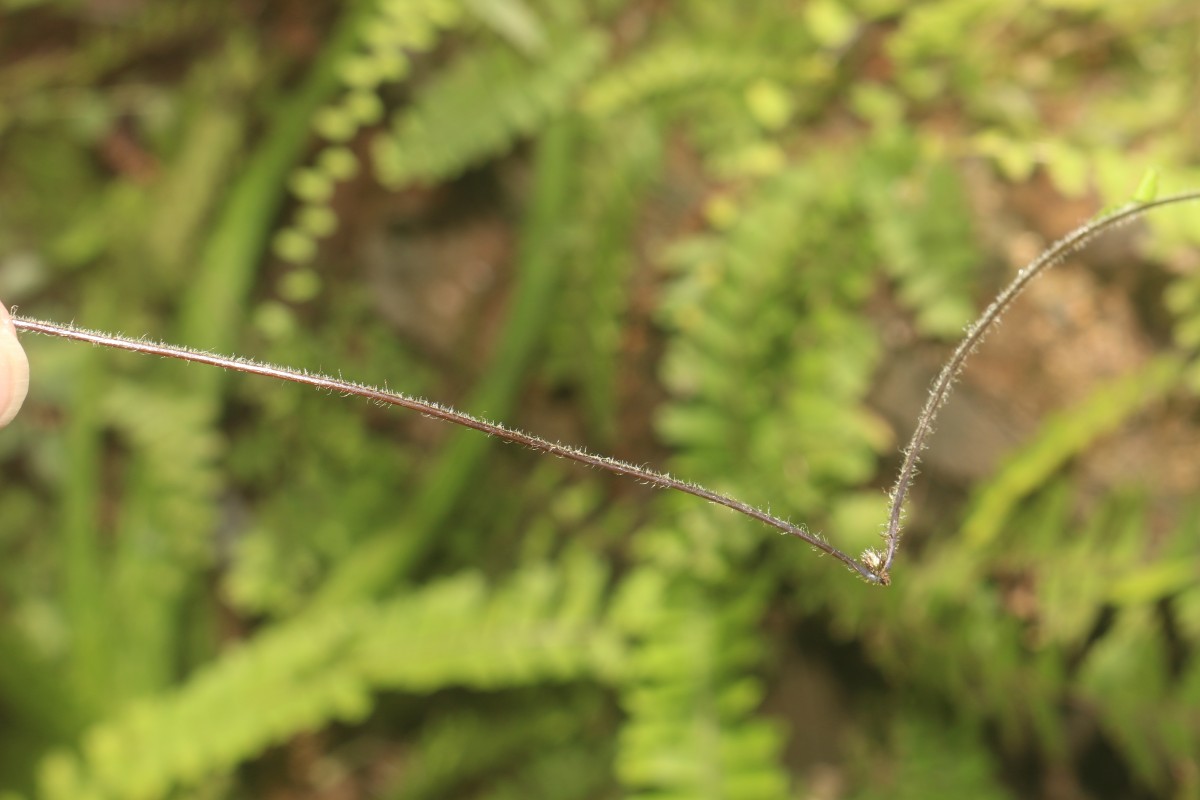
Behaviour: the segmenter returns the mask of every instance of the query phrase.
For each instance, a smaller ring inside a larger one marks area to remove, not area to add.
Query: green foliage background
[[[727,512],[396,413],[253,378],[26,336],[34,378],[26,410],[0,438],[0,798],[230,797],[549,798],[1200,797],[1200,507],[1193,501],[1200,335],[1200,209],[1166,211],[1064,271],[1138,304],[1132,323],[1101,315],[1089,325],[1142,345],[1107,371],[1021,373],[1047,343],[1072,357],[1066,323],[1038,339],[1046,308],[1018,312],[984,348],[978,374],[1013,387],[1001,404],[1035,420],[978,474],[930,465],[912,511],[912,533],[891,589],[871,588],[805,549]],[[1200,185],[1200,13],[1192,0],[1000,0],[721,2],[705,0],[385,0],[339,3],[2,1],[0,32],[0,297],[26,314],[325,371],[433,397],[530,430],[658,466],[808,524],[853,553],[875,541],[898,451],[914,420],[898,418],[882,377],[898,365],[943,357],[963,327],[1021,261],[1099,207],[1129,199],[1148,166],[1162,171],[1164,191]],[[972,430],[946,421],[935,451],[972,451]],[[458,271],[481,262],[489,275],[480,290]]]

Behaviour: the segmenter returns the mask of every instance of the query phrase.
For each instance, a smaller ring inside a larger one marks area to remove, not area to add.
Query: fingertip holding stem
[[[0,302],[0,427],[7,425],[19,411],[27,394],[29,381],[29,363],[24,350],[20,343],[11,315],[5,306]]]

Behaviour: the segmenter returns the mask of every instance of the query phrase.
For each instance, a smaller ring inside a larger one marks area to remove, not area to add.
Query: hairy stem
[[[835,558],[872,584],[889,585],[891,568],[900,544],[905,501],[914,478],[921,451],[925,448],[937,414],[945,402],[967,359],[995,323],[1032,279],[1101,233],[1159,207],[1200,199],[1200,190],[1132,204],[1092,220],[1050,247],[1024,268],[973,324],[934,382],[909,443],[892,494],[885,535],[886,552],[867,551],[858,560],[803,528],[731,497],[657,471],[548,440],[420,398],[315,373],[141,339],[137,339],[14,315],[12,322],[17,329],[145,354],[178,359],[292,382],[401,407],[547,453],[641,481],[655,487],[683,492],[734,510],[802,540],[819,551]]]
[[[967,330],[966,334],[932,385],[927,401],[919,417],[912,437],[904,452],[904,459],[895,485],[891,493],[889,515],[884,535],[886,550],[873,573],[880,583],[887,585],[890,581],[889,573],[900,544],[905,501],[916,472],[920,454],[926,446],[937,414],[947,399],[969,356],[1025,287],[1039,274],[1081,248],[1098,235],[1122,223],[1130,221],[1155,208],[1200,199],[1200,191],[1191,191],[1148,201],[1130,204],[1087,222],[1044,251],[1032,262],[1019,271],[1015,278]]]
[[[14,315],[13,323],[17,329],[65,338],[148,355],[155,355],[298,383],[343,394],[361,397],[377,403],[398,406],[465,427],[546,453],[633,478],[655,487],[679,491],[704,499],[755,519],[806,542],[818,550],[838,560],[870,582],[879,583],[878,576],[856,559],[799,526],[728,496],[650,469],[555,442],[462,412],[435,402],[321,374],[263,363],[242,357],[228,356],[142,339],[137,339]]]

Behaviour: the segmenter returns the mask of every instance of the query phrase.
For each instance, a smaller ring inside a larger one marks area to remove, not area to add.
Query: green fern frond
[[[1161,356],[1132,375],[1124,376],[1097,390],[1078,407],[1055,415],[1043,425],[1042,434],[1013,457],[997,477],[986,486],[973,504],[973,509],[963,525],[962,536],[973,548],[986,548],[999,536],[1016,502],[1041,485],[1069,459],[1098,438],[1113,430],[1144,406],[1161,398],[1178,384],[1183,365],[1179,357]]]
[[[546,26],[542,20],[543,9],[529,6],[522,0],[464,0],[465,8],[484,25],[489,28],[511,45],[527,56],[535,56],[548,46]],[[569,8],[578,4],[562,4]]]
[[[175,784],[187,785],[227,769],[296,732],[317,727],[333,719],[359,719],[371,708],[362,679],[340,663],[371,615],[361,608],[309,618],[270,632],[206,667],[172,695],[137,703],[122,714],[91,729],[83,738],[80,757],[63,752],[45,759],[40,771],[40,796],[47,799],[80,797],[145,798],[164,796]]]
[[[169,4],[153,4],[135,9],[122,25],[104,26],[104,34],[84,37],[79,46],[58,57],[49,59],[32,59],[25,68],[14,71],[9,89],[38,91],[60,81],[72,89],[103,80],[103,76],[149,53],[162,51],[180,41],[216,30],[229,23],[236,16],[228,6],[209,3],[204,0],[182,0]],[[79,7],[71,3],[65,3],[64,15],[82,16]],[[23,104],[17,101],[14,115],[20,118]],[[43,101],[58,102],[54,97],[44,97]]]
[[[595,687],[578,687],[580,691],[554,692],[547,702],[536,703],[523,693],[485,711],[456,711],[443,715],[423,729],[390,800],[425,800],[429,798],[518,798],[541,797],[583,800],[609,794],[612,782],[609,759],[613,747],[607,734],[610,701]]]
[[[366,426],[358,414],[328,414],[328,399],[318,394],[258,393],[246,385],[239,401],[256,410],[258,424],[231,442],[226,465],[241,485],[273,489],[281,479],[288,487],[287,492],[270,492],[254,505],[252,518],[231,544],[232,560],[222,577],[223,598],[248,617],[286,617],[298,611],[334,565],[367,534],[395,528],[396,486],[412,483],[415,454]],[[399,342],[372,354],[419,386],[421,370],[406,357]],[[282,363],[312,363],[322,357],[310,344],[297,341],[280,348]],[[282,474],[275,453],[290,453]],[[307,502],[297,505],[294,497],[303,496]]]
[[[845,795],[851,800],[922,800],[933,797],[968,797],[980,800],[1007,800],[1013,796],[998,780],[996,763],[979,735],[968,730],[958,730],[944,721],[922,718],[915,708],[895,718],[887,745],[870,747],[874,752],[864,753],[861,769],[863,789]]]
[[[412,182],[433,181],[457,174],[470,165],[508,150],[518,138],[529,134],[567,111],[578,89],[600,63],[607,49],[607,39],[602,33],[593,31],[563,41],[537,61],[527,60],[504,45],[478,50],[462,57],[448,73],[425,88],[415,106],[392,119],[392,132],[378,136],[372,146],[375,175],[386,187],[395,188]]]
[[[1153,607],[1148,605],[1126,611],[1111,630],[1089,651],[1079,676],[1080,687],[1100,701],[1096,706],[1103,719],[1106,733],[1119,743],[1123,754],[1137,775],[1150,784],[1164,789],[1170,764],[1163,759],[1162,744],[1158,732],[1169,726],[1177,735],[1185,730],[1190,733],[1180,757],[1194,756],[1200,746],[1200,730],[1193,720],[1182,718],[1167,705],[1175,705],[1170,696],[1169,671]],[[1137,692],[1129,692],[1123,688],[1132,685],[1139,687]]]
[[[876,145],[864,160],[859,182],[876,247],[888,272],[898,284],[899,299],[916,313],[917,326],[925,333],[946,338],[957,338],[976,314],[972,296],[976,266],[982,257],[976,249],[966,198],[958,174],[942,160],[922,162],[916,142],[900,136],[898,140]]]
[[[41,797],[51,800],[86,797],[149,798],[225,771],[300,732],[319,728],[333,721],[359,722],[373,708],[371,693],[385,688],[420,693],[455,685],[489,689],[589,678],[612,681],[624,672],[625,646],[622,636],[601,624],[600,615],[607,584],[606,570],[598,561],[579,555],[559,564],[532,566],[492,593],[477,575],[467,574],[386,604],[336,608],[307,614],[271,629],[202,669],[175,692],[143,701],[85,733],[79,755],[61,752],[46,759],[40,772]]]
[[[1163,581],[1176,574],[1186,558],[1151,560],[1146,533],[1149,509],[1148,499],[1142,491],[1114,489],[1081,523],[1075,511],[1081,492],[1069,478],[1062,478],[1050,484],[1024,505],[1011,525],[1018,531],[1005,540],[1006,550],[1000,559],[1007,569],[1024,570],[1037,576],[1038,617],[1037,636],[1039,643],[1057,645],[1069,650],[1086,643],[1097,609],[1109,604],[1118,607],[1157,602],[1180,586]]]
[[[374,632],[357,646],[352,663],[376,686],[423,692],[449,685],[495,688],[591,677],[611,679],[622,672],[625,643],[614,633],[596,624],[604,585],[604,567],[588,559],[575,559],[563,565],[529,568],[490,595],[479,578],[466,577],[423,592],[417,601],[395,603],[383,610],[377,622],[383,630],[405,631],[407,635],[387,636]]]
[[[620,734],[617,773],[630,797],[747,798],[787,798],[789,779],[779,764],[784,735],[777,725],[754,714],[762,699],[763,685],[752,671],[762,657],[754,626],[764,607],[761,591],[744,591],[745,585],[715,595],[689,579],[667,584],[648,574],[633,578],[629,585],[640,597],[622,601],[626,611],[636,608],[635,626],[641,634],[629,653],[628,678],[621,686],[621,703],[629,717]]]
[[[99,711],[121,705],[126,699],[161,690],[174,680],[178,655],[176,603],[186,592],[192,576],[212,565],[212,530],[215,525],[213,500],[223,482],[217,463],[223,442],[213,430],[211,408],[202,397],[174,390],[118,382],[106,390],[104,406],[97,411],[94,435],[107,428],[115,430],[130,457],[120,465],[127,466],[130,490],[115,506],[121,534],[110,548],[101,545],[103,529],[96,519],[83,517],[87,505],[96,502],[93,495],[72,498],[70,581],[66,591],[73,623],[91,622],[73,642],[72,662],[80,688]],[[100,470],[99,463],[84,463],[81,468]]]
[[[549,352],[547,369],[552,380],[579,388],[591,427],[601,441],[609,441],[615,432],[615,377],[622,352],[623,324],[634,289],[634,260],[629,251],[645,192],[658,173],[662,147],[649,119],[625,119],[619,125],[611,121],[591,126],[578,167],[582,172],[581,184],[590,188],[577,198],[578,208],[569,217],[571,228],[563,243],[564,284],[547,339]]]
[[[1027,746],[1031,740],[1052,760],[1071,758],[1067,722],[1056,709],[1065,697],[1086,701],[1125,754],[1127,740],[1133,739],[1137,772],[1148,785],[1163,787],[1173,764],[1190,758],[1200,734],[1163,657],[1172,647],[1159,617],[1164,602],[1180,608],[1182,636],[1192,641],[1196,607],[1195,509],[1173,531],[1152,536],[1150,528],[1162,515],[1142,490],[1116,491],[1081,519],[1079,509],[1095,504],[1069,478],[1051,479],[1010,515],[1003,553],[986,556],[961,539],[946,535],[924,559],[911,566],[910,585],[897,602],[871,602],[856,624],[873,624],[880,635],[871,645],[875,662],[908,674],[918,685],[973,700],[956,708],[961,721],[987,726],[1007,746]],[[1107,632],[1098,626],[1104,608],[1112,609],[1121,625]],[[909,646],[917,629],[932,637],[916,652]],[[1138,693],[1121,695],[1119,686],[1139,685]],[[834,613],[845,619],[851,615],[839,602]],[[1005,702],[1019,691],[1023,703]],[[1076,661],[1081,664],[1077,675],[1069,666]],[[1170,742],[1158,733],[1171,730]],[[1138,619],[1127,629],[1124,619]]]
[[[384,104],[379,94],[384,84],[400,80],[410,73],[413,56],[432,49],[445,31],[458,25],[464,15],[459,0],[380,0],[357,23],[358,49],[341,60],[338,71],[343,90],[337,100],[324,106],[313,117],[313,127],[327,143],[311,165],[294,170],[289,181],[292,192],[302,203],[293,223],[279,232],[274,239],[274,252],[286,261],[299,264],[311,260],[316,253],[317,241],[332,233],[338,222],[330,204],[334,187],[357,174],[360,165],[357,156],[346,144],[363,128],[378,123],[384,116]]]
[[[889,433],[862,405],[878,350],[874,333],[856,313],[869,290],[874,264],[870,247],[843,232],[860,220],[851,186],[816,172],[811,165],[799,165],[767,181],[737,210],[733,223],[721,234],[692,240],[674,254],[677,274],[660,312],[673,337],[663,365],[664,381],[677,397],[660,417],[660,430],[680,451],[678,471],[728,487],[731,479],[739,482],[734,491],[750,496],[772,497],[795,513],[811,513],[825,507],[830,489],[858,483],[873,474],[876,450],[888,442]]]
[[[195,565],[208,564],[210,535],[213,525],[212,498],[224,481],[216,463],[223,450],[223,440],[212,428],[212,411],[208,404],[197,400],[189,394],[166,390],[157,393],[144,385],[120,384],[107,393],[106,408],[110,422],[140,456],[139,468],[146,473],[140,488],[154,500],[135,504],[145,513],[139,520],[128,519],[122,527],[128,535],[135,536],[139,530],[154,529],[156,538],[169,543],[180,558]]]
[[[1095,708],[1106,734],[1118,744],[1121,753],[1130,761],[1134,772],[1147,784],[1163,791],[1180,775],[1179,766],[1190,763],[1200,748],[1200,726],[1191,711],[1200,695],[1200,669],[1194,659],[1178,659],[1180,642],[1195,643],[1200,574],[1197,568],[1197,527],[1200,511],[1194,504],[1181,518],[1181,524],[1154,543],[1148,531],[1155,517],[1145,503],[1106,525],[1111,532],[1091,543],[1091,560],[1103,578],[1104,600],[1117,610],[1115,623],[1086,653],[1075,690]],[[1101,604],[1094,599],[1074,596],[1063,599],[1090,601],[1094,609]],[[1164,613],[1179,622],[1175,631],[1169,628]],[[1137,692],[1121,691],[1127,686],[1138,686]],[[1055,563],[1048,571],[1060,569]]]
[[[556,256],[566,224],[565,216],[574,186],[571,167],[576,149],[576,120],[565,118],[550,126],[537,143],[532,197],[522,230],[520,252],[516,266],[517,280],[509,302],[510,312],[503,328],[497,332],[493,362],[465,406],[485,409],[505,419],[518,401],[522,373],[543,336],[542,327],[556,301],[562,264]],[[404,534],[397,537],[396,529],[380,531],[343,560],[313,602],[338,605],[346,599],[382,591],[435,547],[442,525],[457,504],[470,496],[474,472],[491,447],[487,439],[470,430],[458,430],[446,445],[436,462],[422,470],[422,477],[402,518],[394,522]]]
[[[786,78],[787,64],[756,53],[697,47],[694,42],[674,42],[668,41],[642,51],[626,63],[609,70],[589,86],[581,105],[586,114],[599,118],[613,116],[625,110],[647,104],[665,97],[678,96],[694,97],[695,93],[703,89],[739,87],[767,77]]]

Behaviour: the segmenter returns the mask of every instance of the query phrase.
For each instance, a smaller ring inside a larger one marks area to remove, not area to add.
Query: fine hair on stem
[[[678,491],[721,505],[797,538],[845,565],[869,583],[887,586],[891,581],[891,571],[901,543],[906,500],[916,474],[920,455],[927,445],[937,415],[971,354],[1024,288],[1038,275],[1102,233],[1156,208],[1200,199],[1200,189],[1133,203],[1091,220],[1049,247],[1021,271],[967,330],[964,337],[934,381],[903,456],[902,464],[891,493],[882,550],[867,549],[857,559],[805,528],[732,497],[658,471],[549,440],[421,398],[290,367],[273,365],[238,356],[222,355],[164,343],[103,332],[16,315],[11,319],[16,329],[65,338],[101,346],[176,359],[292,382],[366,399],[379,404],[398,406],[550,454],[641,481],[655,487]]]

